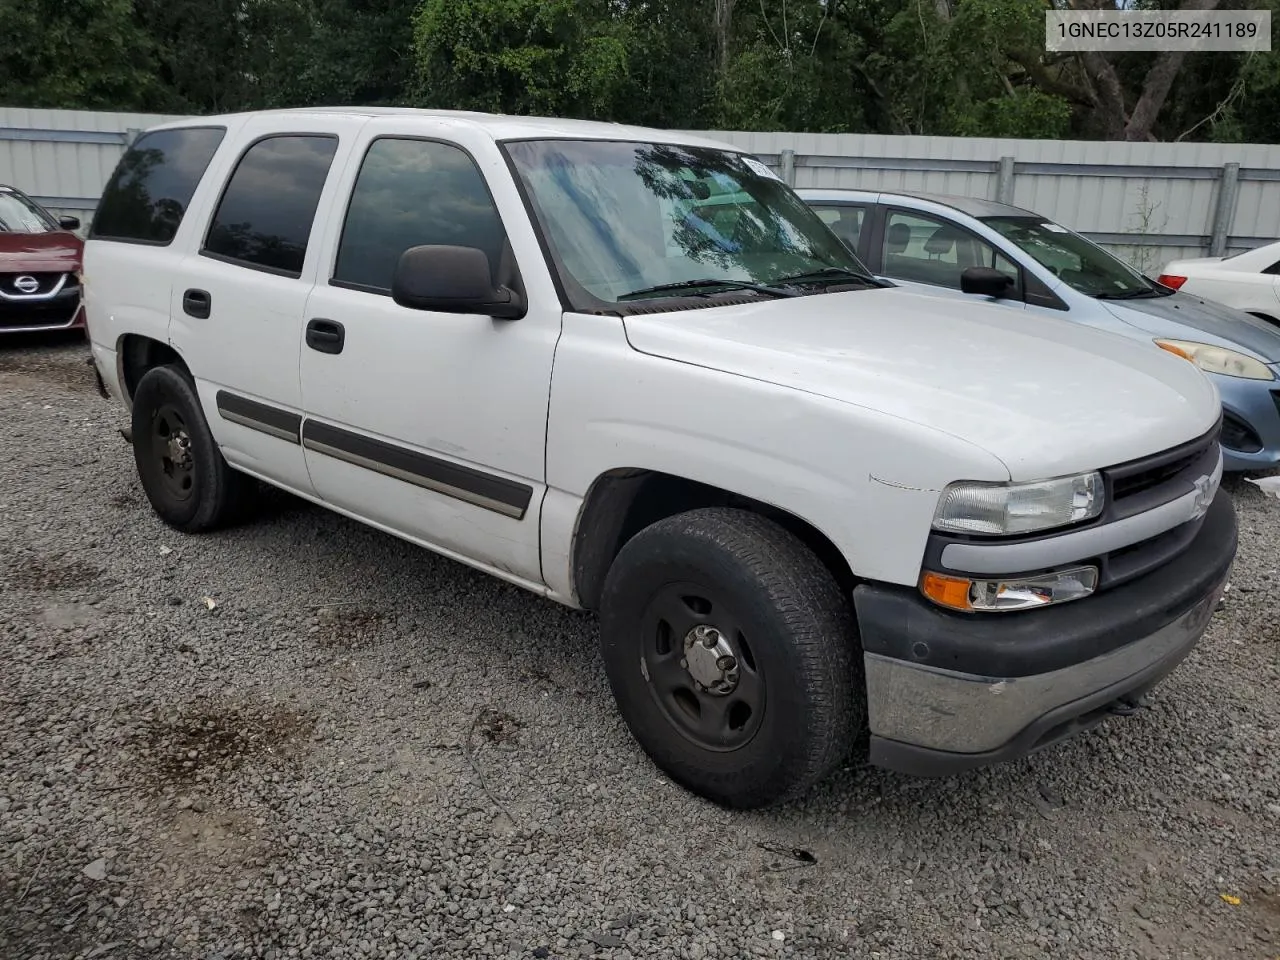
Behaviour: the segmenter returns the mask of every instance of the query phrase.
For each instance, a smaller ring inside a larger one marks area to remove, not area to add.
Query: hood
[[[12,272],[18,270],[31,272],[54,271],[64,271],[76,268],[81,260],[83,241],[73,233],[61,231],[45,233],[23,233],[0,231],[0,272]]]
[[[1207,343],[1236,349],[1240,348],[1269,363],[1280,361],[1280,328],[1242,311],[1190,294],[1178,292],[1167,296],[1121,301],[1097,301],[1117,318],[1152,335]]]
[[[1194,365],[1158,348],[1057,318],[1029,320],[1020,310],[918,295],[899,287],[779,299],[749,304],[627,316],[623,322],[632,347],[641,352],[809,392],[933,428],[976,445],[1005,463],[1013,479],[1037,479],[1099,468],[1154,453],[1192,439],[1211,428],[1221,413],[1217,389]]]

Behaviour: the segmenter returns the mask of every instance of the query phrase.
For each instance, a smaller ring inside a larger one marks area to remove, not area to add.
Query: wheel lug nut
[[[730,671],[736,667],[736,661],[734,657],[727,655],[720,657],[717,661],[717,667],[723,671]]]
[[[680,661],[680,667],[684,669],[688,669],[688,662],[686,658],[682,658]]]

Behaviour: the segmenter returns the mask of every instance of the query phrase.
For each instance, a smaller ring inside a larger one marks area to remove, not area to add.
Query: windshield
[[[629,299],[730,293],[742,296],[752,289],[825,271],[826,283],[851,274],[869,278],[869,272],[822,222],[815,213],[759,161],[733,152],[636,141],[516,141],[504,145],[534,207],[571,300],[582,310]]]
[[[1139,273],[1089,240],[1059,225],[1030,217],[987,217],[982,221],[1024,251],[1074,289],[1089,296],[1103,298],[1149,297],[1159,295],[1159,291]]]
[[[22,195],[9,191],[0,191],[0,230],[21,233],[41,233],[59,230],[58,225],[50,219],[44,211]]]

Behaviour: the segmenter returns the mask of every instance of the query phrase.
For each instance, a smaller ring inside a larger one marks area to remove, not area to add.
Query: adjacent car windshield
[[[1140,274],[1089,240],[1059,225],[1031,217],[986,217],[983,221],[1055,274],[1069,286],[1087,295],[1103,299],[1125,299],[1158,296],[1160,291]]]
[[[24,196],[9,190],[2,190],[0,194],[0,231],[23,233],[41,233],[59,230],[58,224],[50,219],[47,214]]]
[[[734,294],[781,295],[819,291],[825,284],[870,276],[867,270],[810,209],[759,161],[733,152],[674,145],[635,142],[542,140],[511,142],[504,145],[533,204],[571,299],[581,309],[652,297]],[[777,284],[794,281],[800,285],[779,291]]]

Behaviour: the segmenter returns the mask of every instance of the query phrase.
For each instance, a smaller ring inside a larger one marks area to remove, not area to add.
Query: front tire
[[[135,461],[142,487],[156,513],[167,525],[188,533],[205,532],[235,523],[245,515],[252,493],[252,479],[232,469],[223,458],[204,417],[194,384],[184,370],[172,364],[153,368],[142,377],[133,396],[132,436]]]
[[[623,545],[607,576],[601,602],[601,649],[608,677],[622,715],[636,740],[661,769],[686,789],[733,809],[757,808],[798,796],[832,771],[847,756],[865,727],[865,693],[852,606],[822,563],[798,538],[762,516],[739,510],[709,507],[677,515],[652,524]]]

